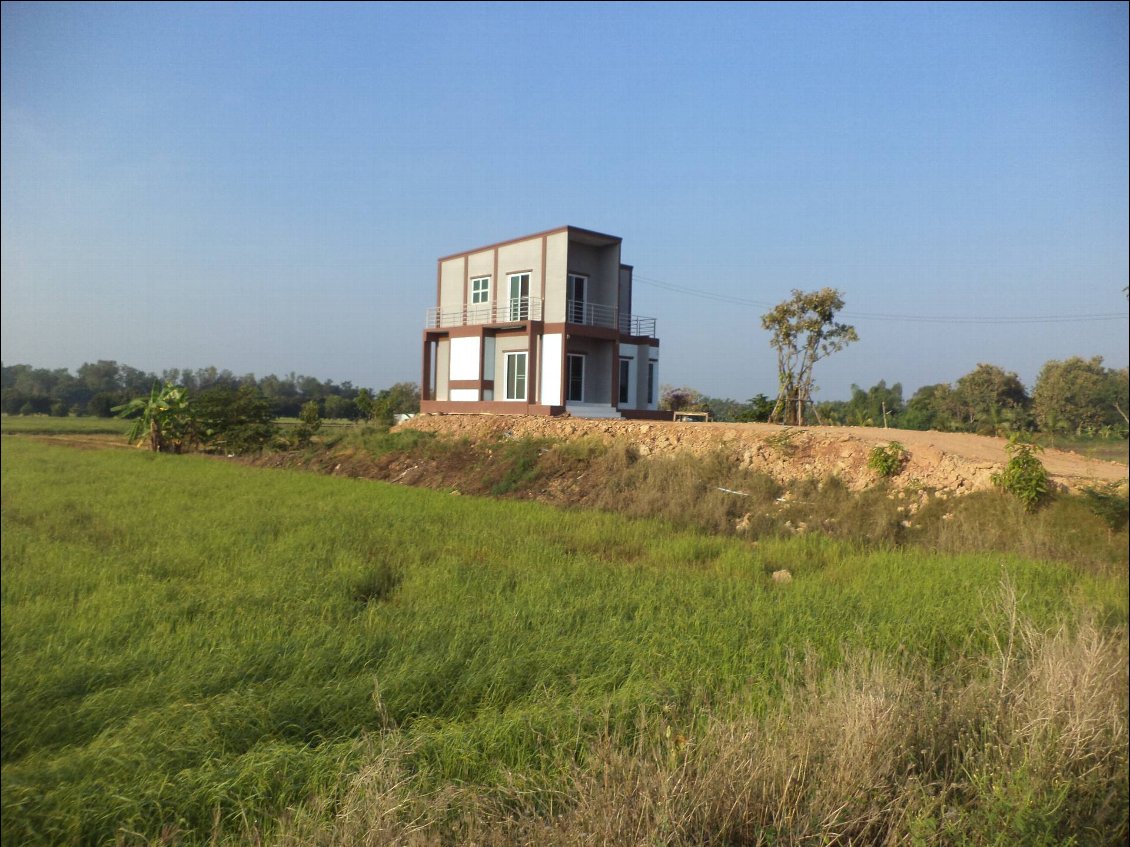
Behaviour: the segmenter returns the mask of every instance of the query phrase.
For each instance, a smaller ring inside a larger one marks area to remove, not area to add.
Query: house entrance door
[[[572,323],[582,324],[587,323],[585,319],[586,289],[587,278],[580,275],[570,274],[568,278],[567,293],[567,320]]]
[[[530,273],[510,275],[509,280],[509,321],[527,320],[529,316],[529,301]]]
[[[585,356],[580,354],[567,354],[567,402],[584,402],[584,370]]]

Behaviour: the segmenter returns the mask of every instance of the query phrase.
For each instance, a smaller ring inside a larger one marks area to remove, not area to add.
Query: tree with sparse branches
[[[770,421],[803,426],[806,408],[812,406],[813,370],[815,363],[859,339],[853,326],[835,322],[835,316],[845,305],[840,291],[832,288],[825,288],[812,292],[804,292],[794,289],[790,299],[779,304],[762,317],[762,327],[772,333],[771,344],[778,353],[779,391]]]

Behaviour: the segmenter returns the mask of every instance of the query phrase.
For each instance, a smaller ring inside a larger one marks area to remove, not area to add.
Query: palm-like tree
[[[188,401],[187,388],[167,384],[154,383],[150,396],[136,398],[113,409],[122,418],[137,416],[126,438],[140,446],[147,441],[149,449],[155,452],[168,452],[179,453],[192,437],[192,419]]]

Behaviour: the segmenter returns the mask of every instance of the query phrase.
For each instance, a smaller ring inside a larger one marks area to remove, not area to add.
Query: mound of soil
[[[878,475],[867,464],[874,447],[899,442],[908,454],[905,464],[891,480],[894,487],[932,489],[944,497],[991,488],[991,477],[1007,462],[1005,439],[967,434],[853,427],[792,428],[767,424],[718,424],[517,416],[422,414],[400,425],[400,429],[412,429],[474,442],[497,441],[503,438],[568,439],[597,439],[605,443],[621,441],[631,444],[643,456],[671,455],[682,452],[705,456],[720,451],[731,456],[740,467],[762,472],[781,482],[834,475],[855,491],[874,484]],[[1039,456],[1058,488],[1076,490],[1098,483],[1127,483],[1127,466],[1086,458],[1070,452],[1048,450]]]

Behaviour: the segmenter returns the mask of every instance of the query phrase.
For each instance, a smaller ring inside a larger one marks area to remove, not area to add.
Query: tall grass
[[[712,716],[687,732],[675,731],[665,714],[643,715],[634,742],[603,732],[573,768],[554,809],[525,780],[515,779],[493,794],[463,788],[430,792],[408,763],[412,751],[399,735],[364,743],[363,763],[348,781],[334,817],[310,812],[325,809],[324,800],[310,804],[274,838],[277,844],[367,845],[468,843],[490,845],[746,845],[1114,845],[1127,840],[1126,712],[1127,646],[1125,630],[1112,635],[1086,622],[1075,630],[1037,631],[1017,617],[1007,601],[997,612],[1010,623],[1005,640],[979,662],[923,672],[913,661],[864,651],[852,653],[836,668],[805,661],[767,715]]]
[[[402,843],[459,843],[476,834],[498,841],[581,843],[603,810],[615,809],[643,840],[613,834],[620,843],[743,843],[753,826],[780,830],[780,844],[822,823],[817,810],[835,808],[835,768],[811,770],[779,817],[759,799],[776,790],[785,758],[766,772],[757,790],[740,788],[755,777],[738,767],[732,793],[720,794],[710,779],[756,733],[760,752],[830,738],[849,704],[820,717],[830,686],[870,697],[872,671],[911,689],[904,709],[942,708],[967,687],[998,685],[991,669],[1024,620],[1033,648],[1015,651],[1006,692],[1026,690],[1043,643],[1068,624],[1059,644],[1094,643],[1096,657],[1120,656],[1126,618],[1125,578],[1010,557],[865,550],[827,537],[764,538],[756,544],[598,512],[474,498],[323,476],[254,469],[211,458],[70,450],[12,439],[3,449],[2,722],[2,837],[4,843],[206,842],[246,839],[387,843],[372,833],[391,832]],[[1066,771],[1049,795],[1037,780],[1034,811],[1064,830],[1125,818],[1125,788],[1104,769],[1125,759],[1125,703],[1104,694],[1105,711],[1080,713],[1078,742],[1055,761],[1091,762],[1086,727],[1105,751],[1101,768]],[[965,771],[941,769],[938,781],[956,773],[953,809],[984,816],[974,830],[987,838],[999,822],[986,809],[998,782],[977,786]],[[861,819],[860,839],[898,828],[853,805],[826,830]],[[1016,591],[1015,616],[985,613],[1003,574]],[[922,801],[921,830],[940,844],[945,808]],[[1092,641],[1077,621],[1082,608],[1103,610]],[[963,742],[991,742],[977,711]],[[726,796],[735,803],[734,825],[718,823]],[[784,565],[794,582],[775,585],[768,574]],[[1028,766],[1023,756],[1000,765],[1006,775]],[[1014,709],[1019,729],[1043,727]],[[929,710],[913,725],[928,735]]]

